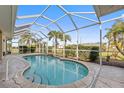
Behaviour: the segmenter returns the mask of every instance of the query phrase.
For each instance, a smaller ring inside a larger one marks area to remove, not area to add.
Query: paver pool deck
[[[31,88],[38,88],[42,87],[46,88],[50,86],[42,85],[41,87],[41,84],[32,84],[30,81],[26,80],[26,82],[24,81],[22,81],[22,77],[18,77],[22,74],[20,72],[25,68],[29,66],[29,64],[25,63],[23,59],[18,56],[14,55],[7,55],[2,61],[1,63],[0,61],[0,88],[28,88],[26,87]],[[113,66],[109,66],[103,65],[99,76],[95,85],[96,88],[124,88],[124,68],[115,67]],[[97,72],[99,68],[99,65],[94,63],[80,61],[85,65],[89,67],[87,68],[92,68],[93,73],[94,72]],[[6,69],[6,63],[8,59],[9,61],[9,80],[7,81],[5,81]],[[85,84],[83,85],[87,84],[90,84],[91,80],[92,80],[93,76],[87,78]],[[74,84],[76,85],[71,87],[78,87],[79,84],[81,84],[84,82],[78,82],[78,85]],[[65,87],[66,89],[66,86]]]

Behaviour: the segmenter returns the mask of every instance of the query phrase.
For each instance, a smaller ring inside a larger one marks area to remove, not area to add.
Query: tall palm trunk
[[[67,40],[65,40],[65,47],[67,43]]]
[[[113,34],[114,40],[114,44],[117,50],[124,56],[124,53],[118,46],[116,38],[116,33]]]

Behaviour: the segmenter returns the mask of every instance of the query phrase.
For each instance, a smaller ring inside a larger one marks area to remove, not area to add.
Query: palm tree
[[[103,37],[108,39],[107,52],[107,57],[109,57],[109,51],[111,46],[112,40],[112,34],[111,36],[110,32],[109,32]],[[108,30],[110,29],[105,29]]]
[[[19,43],[24,45],[28,45],[32,43],[32,44],[36,43],[36,41],[32,36],[32,35],[27,33],[22,35],[21,36],[21,40],[20,38]]]
[[[112,39],[117,50],[124,56],[124,50],[123,52],[124,46],[124,37],[123,39],[124,35],[124,22],[119,20],[120,21],[118,21],[112,26],[113,27],[108,29],[109,33],[108,31],[107,36],[112,36],[111,39]]]
[[[63,38],[65,39],[65,47],[67,43],[67,41],[71,41],[71,37],[69,35],[62,33],[60,39],[61,37],[61,41],[64,41]],[[65,38],[63,36],[64,34]]]
[[[61,39],[62,33],[58,31],[51,31],[48,33],[49,39],[50,40],[52,40],[53,38],[55,45],[56,49],[58,47],[56,46],[60,43],[58,43],[58,39],[62,40]]]
[[[67,42],[67,41],[71,41],[71,40],[70,36],[63,33],[59,31],[52,31],[48,33],[49,39],[49,40],[54,39],[55,40],[56,48],[57,46],[59,43],[58,44],[58,39],[62,41],[63,41],[63,35],[65,35],[65,46]]]
[[[56,50],[57,48],[57,47],[59,43],[58,44],[58,39],[62,41],[63,41],[63,35],[65,35],[65,46],[66,46],[67,41],[71,41],[71,39],[69,35],[66,35],[62,32],[58,31],[52,31],[48,33],[49,39],[50,40],[52,40],[53,39],[55,44]],[[56,51],[57,53],[57,50]]]

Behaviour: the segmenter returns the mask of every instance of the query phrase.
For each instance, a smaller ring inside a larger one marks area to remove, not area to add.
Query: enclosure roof
[[[102,17],[103,16],[111,13],[119,10],[124,9],[124,5],[94,5],[94,8],[96,13],[98,17]]]
[[[25,23],[19,26],[16,26],[15,28],[15,32],[16,30],[20,31],[28,28],[31,32],[33,29],[31,27],[35,25],[36,27],[37,25],[38,30],[34,30],[33,34],[34,33],[39,33],[36,31],[40,30],[39,31],[41,35],[42,36],[47,38],[47,33],[43,32],[42,29],[43,28],[47,30],[49,32],[52,30],[48,27],[52,24],[54,24],[57,28],[57,30],[62,32],[65,33],[66,33],[79,30],[85,28],[93,26],[98,24],[112,21],[118,19],[122,18],[123,16],[116,18],[112,18],[114,19],[109,18],[109,20],[102,20],[101,22],[100,17],[101,17],[109,14],[115,12],[124,8],[124,5],[94,5],[93,8],[93,12],[92,10],[90,11],[84,11],[78,12],[80,11],[73,11],[75,12],[70,11],[63,6],[59,5],[56,6],[58,7],[61,12],[61,16],[57,17],[59,18],[54,19],[50,18],[50,14],[49,16],[44,15],[44,13],[48,11],[48,10],[51,6],[49,5],[43,9],[39,14],[25,15],[21,16],[17,16],[17,20],[22,20],[23,22],[23,19],[28,19],[35,18],[33,19],[35,20],[30,23],[26,23],[25,25]],[[61,19],[65,18],[67,15],[70,20],[72,24],[72,25],[74,28],[70,30],[67,30],[63,29],[63,27],[59,24]],[[74,17],[77,17],[88,21],[88,24],[83,24],[83,26],[79,27],[76,23],[78,22],[74,20]],[[49,23],[45,25],[41,23],[38,22],[38,20],[45,20],[49,21]],[[93,19],[89,17],[83,16],[82,15],[82,14],[89,15],[98,15],[94,17],[96,17],[96,19]],[[40,27],[42,28],[38,28],[38,26]],[[52,15],[54,14],[51,15],[53,16],[56,14]]]
[[[13,33],[15,25],[16,14],[17,6],[5,5],[0,5],[0,29],[5,36],[9,39],[10,38],[12,38]]]
[[[16,31],[28,28],[30,27],[31,23],[27,23],[29,24],[17,25],[15,27],[15,31]]]

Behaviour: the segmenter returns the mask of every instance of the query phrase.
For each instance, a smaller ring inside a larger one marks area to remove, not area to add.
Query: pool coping
[[[87,63],[87,62],[75,60],[73,59],[60,57],[52,55],[53,57],[56,57],[60,59],[61,60],[69,60],[79,63],[83,65],[87,68],[89,72],[88,71],[88,75],[81,79],[71,83],[57,86],[50,85],[40,84],[33,82],[33,83],[29,80],[26,79],[23,75],[26,70],[30,68],[31,64],[27,63],[29,62],[23,58],[24,56],[37,55],[51,55],[51,54],[33,53],[35,54],[21,54],[16,56],[20,59],[17,59],[24,63],[25,66],[20,71],[16,73],[14,79],[17,84],[21,86],[19,87],[26,87],[33,88],[31,87],[36,88],[78,88],[85,87],[83,88],[89,87],[90,84],[93,79],[94,73],[95,73],[93,69],[85,63]]]

